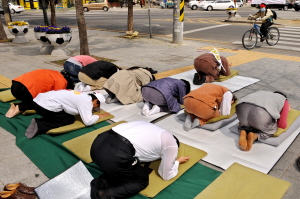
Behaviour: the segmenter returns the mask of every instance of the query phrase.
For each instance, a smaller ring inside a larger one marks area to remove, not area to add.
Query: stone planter
[[[227,21],[236,21],[237,20],[235,16],[237,13],[237,9],[227,9],[226,12],[227,13],[229,17],[228,17]]]
[[[10,33],[14,35],[15,37],[12,42],[15,43],[26,43],[30,41],[24,36],[27,34],[27,33],[29,29],[29,25],[19,26],[18,26],[12,25],[14,26],[9,26],[9,28],[8,28]]]
[[[40,53],[43,54],[51,54],[51,53],[54,48],[54,46],[50,44],[50,43],[47,37],[46,38],[46,33],[44,32],[35,32],[35,37],[41,44],[42,42],[42,47],[40,49]]]
[[[65,33],[61,34],[46,34],[46,36],[48,39],[50,43],[50,44],[54,46],[54,48],[51,53],[52,56],[70,56],[71,54],[71,53],[66,47],[67,44],[71,41],[72,37],[72,33]]]

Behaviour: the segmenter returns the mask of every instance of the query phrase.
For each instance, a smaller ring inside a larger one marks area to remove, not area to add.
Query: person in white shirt
[[[147,163],[160,159],[161,161],[158,171],[163,180],[169,180],[175,177],[178,173],[179,164],[187,162],[190,158],[189,156],[177,158],[178,152],[179,142],[176,137],[166,130],[148,122],[140,121],[133,122],[125,123],[120,124],[105,132],[98,135],[98,136],[94,141],[91,148],[90,154],[93,161],[100,169],[104,173],[99,177],[94,179],[91,183],[91,199],[110,198],[128,198],[138,193],[149,185],[149,170],[146,166],[142,167],[141,162],[149,166]]]
[[[91,94],[83,93],[72,90],[59,90],[57,91],[50,91],[45,93],[41,93],[36,96],[33,101],[33,109],[43,118],[33,118],[30,124],[25,133],[25,136],[29,139],[31,139],[37,135],[45,133],[51,129],[56,128],[74,123],[75,119],[74,115],[80,115],[83,122],[87,127],[95,123],[99,118],[106,117],[108,113],[101,114],[97,114],[93,115],[92,112],[93,108],[100,107],[100,103],[106,102],[104,97],[100,92],[95,92]]]

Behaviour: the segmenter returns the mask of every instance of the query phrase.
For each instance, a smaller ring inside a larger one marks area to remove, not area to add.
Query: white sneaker
[[[75,84],[74,90],[79,92],[83,92],[84,87],[85,89],[86,84],[82,82],[79,82]]]
[[[88,85],[87,85],[83,88],[83,92],[91,91],[91,87]]]
[[[151,110],[150,109],[148,116],[149,114],[149,116],[160,112],[160,107],[156,105],[154,105]]]
[[[142,115],[147,116],[148,116],[150,109],[150,105],[148,101],[146,102],[145,102],[143,107],[142,110]]]

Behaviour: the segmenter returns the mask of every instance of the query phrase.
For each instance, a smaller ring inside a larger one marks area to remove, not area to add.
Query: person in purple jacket
[[[141,90],[144,101],[145,102],[142,111],[142,115],[149,116],[161,112],[169,112],[178,113],[181,109],[181,104],[183,104],[183,97],[190,92],[190,83],[183,79],[176,79],[168,77],[167,78],[159,79],[151,82],[143,86]]]

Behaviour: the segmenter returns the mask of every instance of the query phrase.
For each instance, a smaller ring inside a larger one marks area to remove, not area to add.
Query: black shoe
[[[265,39],[265,37],[261,37],[260,41],[263,42]]]
[[[298,157],[296,161],[296,164],[300,170],[300,157]]]
[[[145,69],[150,70],[148,71],[152,74],[155,74],[159,71],[154,70],[151,68],[146,67],[148,68]]]

